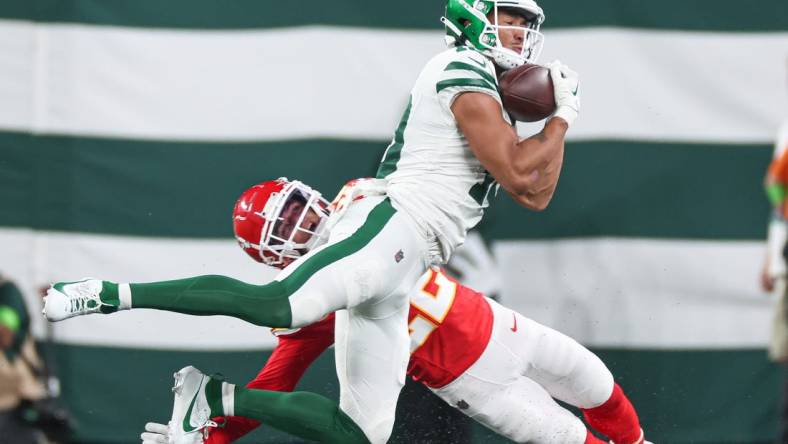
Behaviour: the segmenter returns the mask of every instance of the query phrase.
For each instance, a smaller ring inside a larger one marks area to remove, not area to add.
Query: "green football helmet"
[[[488,56],[501,68],[510,69],[526,63],[532,63],[537,60],[543,46],[544,38],[539,29],[545,18],[543,11],[534,0],[448,0],[445,15],[441,19],[446,29],[446,41],[449,46],[468,45]],[[514,29],[523,32],[522,48],[519,52],[502,46],[498,33],[498,29]],[[498,11],[501,9],[518,14],[526,18],[526,27],[498,25]],[[493,20],[488,19],[489,14]]]

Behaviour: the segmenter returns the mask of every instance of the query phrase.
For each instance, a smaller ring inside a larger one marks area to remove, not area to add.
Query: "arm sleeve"
[[[502,105],[502,101],[499,91],[497,81],[492,63],[480,54],[470,50],[456,54],[455,58],[446,65],[436,84],[436,91],[440,105],[446,111],[451,113],[451,107],[454,101],[463,92],[477,92],[489,95]]]
[[[333,327],[334,323],[334,314],[317,323],[300,329],[295,334],[279,336],[279,343],[264,366],[255,378],[246,385],[247,388],[274,391],[293,391],[295,387],[307,369],[334,341]],[[212,429],[205,443],[210,444],[224,444],[232,442],[247,434],[259,426],[260,422],[251,419],[240,417],[228,417],[226,418],[213,418],[220,424],[224,423],[223,427]]]

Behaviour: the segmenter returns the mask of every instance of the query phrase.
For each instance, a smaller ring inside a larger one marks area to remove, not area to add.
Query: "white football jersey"
[[[436,261],[448,261],[453,250],[463,243],[467,231],[479,222],[488,203],[487,196],[495,182],[474,155],[458,126],[451,109],[454,100],[463,92],[478,92],[490,95],[499,102],[504,119],[511,124],[509,116],[503,109],[493,62],[475,50],[462,45],[445,51],[432,58],[421,72],[410,94],[410,100],[392,141],[384,155],[377,173],[377,178],[385,178],[388,182],[386,190],[395,208],[409,214],[430,239],[436,240],[440,251]]]

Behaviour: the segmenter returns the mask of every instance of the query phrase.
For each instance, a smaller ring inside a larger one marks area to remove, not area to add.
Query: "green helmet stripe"
[[[484,50],[487,48],[479,41],[485,28],[489,23],[485,15],[493,10],[494,2],[490,0],[482,0],[477,4],[482,10],[474,8],[474,2],[470,0],[448,0],[446,8],[445,19],[449,22],[464,35],[459,37],[448,25],[446,29],[447,34],[455,39],[458,44],[463,37],[467,38],[470,45],[479,50]]]

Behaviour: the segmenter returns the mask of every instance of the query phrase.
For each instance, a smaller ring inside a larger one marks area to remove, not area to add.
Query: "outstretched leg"
[[[222,379],[205,375],[194,367],[188,366],[175,374],[173,414],[169,424],[169,436],[176,442],[186,441],[182,438],[195,434],[201,434],[204,428],[214,425],[209,418],[220,416],[240,416],[264,422],[278,429],[306,439],[329,443],[355,443],[364,444],[369,442],[364,433],[334,402],[322,396],[307,392],[279,392],[244,388],[223,381]]]
[[[643,436],[638,417],[633,406],[614,381],[613,376],[605,365],[597,356],[573,339],[557,331],[542,325],[494,302],[491,302],[496,318],[509,319],[515,316],[522,327],[515,333],[502,335],[501,339],[522,362],[522,374],[544,387],[551,396],[581,409],[589,425],[612,440],[616,444],[630,444],[643,443]]]
[[[374,444],[386,442],[391,432],[397,396],[402,385],[407,362],[407,292],[426,269],[427,244],[413,227],[407,216],[394,210],[388,198],[364,198],[353,204],[334,228],[328,244],[312,251],[282,272],[275,282],[260,287],[217,276],[204,276],[190,279],[146,284],[119,285],[92,280],[69,284],[56,284],[48,296],[45,313],[53,320],[59,312],[64,318],[79,314],[113,311],[119,308],[154,308],[199,315],[223,314],[238,317],[258,325],[277,327],[299,327],[315,322],[330,312],[347,307],[360,315],[361,328],[349,328],[347,334],[348,365],[340,380],[343,395],[374,380],[378,399],[373,403],[352,403],[349,396],[341,396],[340,411],[335,404],[318,395],[267,393],[240,391],[234,414],[258,419],[285,430],[305,433],[316,423],[323,432],[328,421],[338,426],[342,437],[333,442],[357,442],[347,437],[346,417]],[[364,354],[373,349],[383,353],[384,359],[368,359]]]
[[[507,350],[492,342],[480,360],[459,377],[445,387],[433,390],[437,395],[470,417],[499,434],[519,443],[548,444],[603,444],[589,433],[581,420],[555,402],[545,390],[535,382],[527,378],[511,373],[498,371],[494,366],[505,367]]]
[[[334,311],[375,296],[375,285],[360,289],[353,269],[361,267],[367,274],[381,271],[376,269],[366,270],[382,260],[381,255],[388,252],[375,251],[375,245],[382,243],[380,238],[398,234],[397,227],[386,229],[396,212],[387,199],[368,199],[349,209],[329,243],[312,251],[282,272],[275,281],[261,286],[249,284],[223,276],[201,276],[177,280],[138,284],[121,284],[93,279],[71,283],[56,283],[48,292],[44,311],[48,319],[56,321],[88,313],[111,313],[118,310],[134,308],[150,308],[196,315],[225,315],[240,318],[256,325],[272,327],[286,327],[307,325]],[[397,275],[377,276],[385,281],[380,289],[396,284]],[[418,252],[409,252],[413,255],[404,262],[411,262]],[[396,251],[391,253],[392,261]]]

